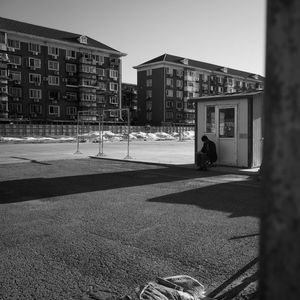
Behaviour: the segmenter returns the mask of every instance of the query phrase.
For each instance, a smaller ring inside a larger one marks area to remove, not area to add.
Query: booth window
[[[207,106],[206,109],[206,133],[214,133],[216,132],[215,121],[215,106]]]
[[[221,108],[223,109],[219,109],[219,137],[224,138],[234,138],[235,132],[234,133],[235,123],[235,109],[233,108]]]

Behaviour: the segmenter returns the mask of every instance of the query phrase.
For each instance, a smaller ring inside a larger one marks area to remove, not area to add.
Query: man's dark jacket
[[[202,152],[207,154],[209,159],[211,163],[213,163],[217,160],[217,156],[216,147],[214,142],[210,140],[206,141],[208,142],[205,142],[201,150],[201,152]]]

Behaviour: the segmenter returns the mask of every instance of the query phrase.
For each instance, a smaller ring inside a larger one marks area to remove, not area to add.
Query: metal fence
[[[19,137],[32,136],[30,137],[39,136],[45,137],[66,136],[76,136],[77,132],[77,124],[41,124],[19,123],[0,123],[0,136],[5,137]],[[179,133],[186,131],[194,131],[194,126],[162,126],[158,127],[154,126],[149,127],[143,126],[130,126],[130,132],[144,132],[148,133],[163,132],[171,134],[175,132]],[[82,134],[89,133],[93,131],[99,131],[99,125],[94,123],[92,124],[85,123],[79,125],[79,133]],[[119,133],[127,132],[128,127],[124,125],[104,125],[103,130],[106,131],[110,131],[116,134]]]

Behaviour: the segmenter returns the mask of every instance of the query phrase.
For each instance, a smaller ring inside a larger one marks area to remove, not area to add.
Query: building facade
[[[89,120],[93,121],[97,119],[96,113],[101,109],[115,109],[121,107],[121,58],[125,54],[86,36],[34,25],[0,17],[0,120],[9,120],[54,121],[71,121],[76,119],[79,111],[83,120]],[[115,111],[110,111],[110,117],[113,121],[116,116]]]
[[[137,85],[135,84],[126,83],[122,83],[122,108],[128,108],[130,112],[130,120],[132,125],[136,124],[137,122]]]
[[[198,61],[172,55],[165,54],[134,67],[137,71],[138,101],[138,119],[140,124],[160,125],[167,124],[195,124],[195,109],[193,99],[205,95],[229,94],[233,93],[258,90],[262,90],[264,86],[264,78],[259,75]]]

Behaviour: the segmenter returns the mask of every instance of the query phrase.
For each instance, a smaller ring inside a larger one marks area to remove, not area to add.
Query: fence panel
[[[76,136],[77,132],[77,125],[73,124],[40,124],[22,123],[10,124],[0,123],[0,136],[8,137],[37,136],[58,136],[62,135],[71,136]],[[194,131],[194,126],[153,126],[149,127],[143,126],[130,126],[130,132],[149,132],[153,133],[158,132],[165,132],[171,134],[175,132]],[[116,134],[127,132],[127,125],[104,125],[103,128],[104,131],[110,131]],[[85,134],[90,132],[99,130],[99,124],[90,124],[86,123],[84,124],[80,124],[79,129],[80,134]]]

